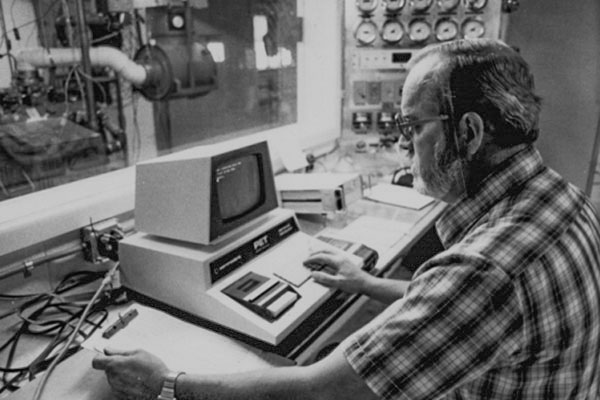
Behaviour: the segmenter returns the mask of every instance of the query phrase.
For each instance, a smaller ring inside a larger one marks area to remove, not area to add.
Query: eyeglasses
[[[415,132],[414,130],[415,126],[420,125],[424,123],[436,121],[441,121],[448,120],[450,116],[443,114],[427,118],[419,119],[410,119],[406,117],[403,117],[400,113],[396,113],[394,117],[395,122],[398,129],[400,133],[406,140],[411,141],[413,137]]]

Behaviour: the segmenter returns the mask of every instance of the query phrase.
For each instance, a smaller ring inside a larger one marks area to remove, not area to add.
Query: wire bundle
[[[110,284],[110,277],[118,265],[108,274],[102,272],[79,271],[68,275],[49,293],[15,296],[0,295],[0,299],[12,301],[25,300],[17,308],[0,316],[0,319],[16,314],[21,321],[15,332],[0,347],[0,354],[7,353],[4,366],[0,367],[2,378],[0,394],[7,390],[13,391],[17,389],[19,382],[26,378],[32,380],[38,372],[49,369],[48,374],[58,362],[76,352],[83,341],[97,330],[107,318],[108,312],[105,307],[116,302],[110,291],[103,291],[104,287]],[[25,335],[44,336],[51,340],[28,366],[13,366],[20,340]],[[101,285],[93,295],[84,300],[77,300],[77,295],[70,294],[76,289],[103,278]]]

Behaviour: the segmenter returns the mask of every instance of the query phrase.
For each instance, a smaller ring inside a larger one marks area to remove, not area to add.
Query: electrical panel
[[[394,114],[399,111],[403,85],[407,72],[406,65],[417,50],[429,44],[464,38],[502,38],[506,25],[506,14],[516,8],[517,1],[495,0],[346,0],[344,15],[344,82],[343,125],[345,137],[356,138],[361,144],[369,134],[384,143],[397,141],[394,126]]]

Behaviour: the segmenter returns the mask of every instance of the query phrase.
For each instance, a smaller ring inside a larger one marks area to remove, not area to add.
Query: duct
[[[147,83],[149,74],[145,67],[131,60],[127,55],[115,48],[106,46],[90,47],[90,59],[92,66],[101,67],[109,67],[124,79],[136,86],[142,86]],[[62,66],[80,63],[82,58],[82,54],[80,49],[72,48],[27,48],[15,52],[14,55],[17,62],[17,69],[21,71],[31,70],[37,68],[47,68],[55,66]]]

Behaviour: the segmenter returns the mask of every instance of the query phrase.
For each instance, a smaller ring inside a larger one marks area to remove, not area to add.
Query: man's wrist
[[[373,293],[377,286],[377,282],[379,281],[379,278],[369,274],[367,274],[362,281],[362,284],[359,291],[360,294],[371,297]]]

